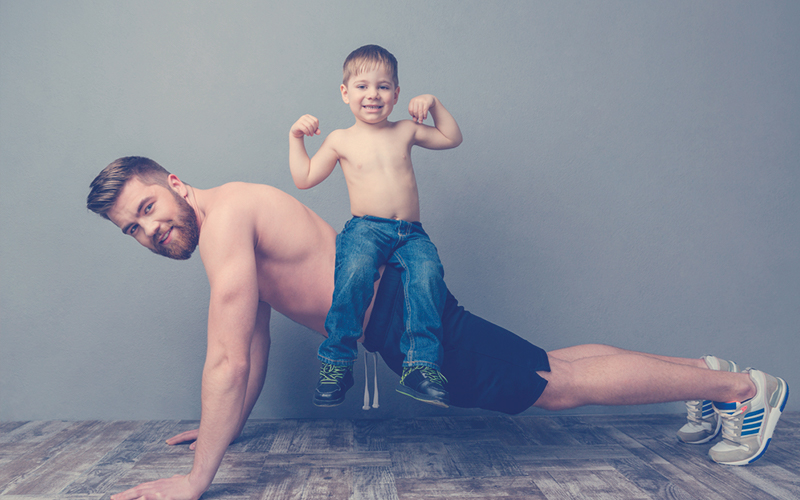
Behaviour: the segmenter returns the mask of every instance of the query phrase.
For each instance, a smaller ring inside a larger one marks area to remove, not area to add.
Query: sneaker
[[[749,368],[743,371],[749,374],[757,389],[756,396],[744,402],[714,403],[715,408],[722,422],[722,440],[709,450],[710,457],[717,463],[729,465],[746,465],[761,457],[769,445],[773,432],[788,399],[788,385],[783,379],[777,378],[757,370]]]
[[[711,441],[720,433],[721,423],[716,414],[711,401],[692,400],[686,401],[687,415],[687,422],[677,433],[678,439],[687,444],[702,444]],[[703,359],[711,370],[734,372],[739,372],[738,366],[732,361],[723,360],[712,356],[704,356]]]
[[[345,366],[323,363],[320,372],[320,377],[315,390],[313,400],[314,405],[322,407],[330,407],[339,405],[344,401],[346,391],[354,385],[353,372],[353,366]]]
[[[411,367],[404,367],[400,382],[396,390],[401,393],[417,400],[445,408],[449,408],[449,395],[444,387],[447,382],[446,378],[437,370],[433,368],[425,366],[413,366]]]

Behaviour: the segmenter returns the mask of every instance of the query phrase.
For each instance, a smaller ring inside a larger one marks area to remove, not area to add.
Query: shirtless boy
[[[406,328],[401,339],[403,373],[397,391],[418,400],[444,407],[449,405],[449,396],[440,369],[442,358],[442,330],[441,319],[446,297],[443,269],[436,248],[421,226],[418,190],[410,157],[412,145],[432,149],[455,148],[463,139],[457,123],[437,98],[431,95],[421,95],[411,100],[408,108],[412,119],[392,122],[388,119],[399,96],[397,61],[391,53],[376,45],[366,45],[352,52],[344,62],[341,96],[356,118],[352,127],[331,132],[311,159],[305,150],[304,137],[320,134],[318,119],[305,114],[290,128],[290,168],[295,183],[300,190],[314,187],[330,175],[338,162],[341,166],[349,192],[352,217],[337,238],[335,282],[333,300],[325,325],[328,336],[317,352],[322,365],[313,400],[317,406],[333,406],[343,403],[346,391],[353,385],[352,367],[357,358],[357,339],[361,336],[364,317],[372,298],[380,267],[387,264],[400,270],[406,299],[404,313]],[[434,127],[422,124],[429,114],[433,117]]]
[[[194,462],[190,473],[143,484],[111,497],[115,500],[170,498],[198,499],[211,483],[229,444],[239,435],[264,385],[270,346],[269,320],[272,309],[322,334],[333,291],[336,232],[316,214],[288,194],[268,186],[234,182],[210,189],[199,189],[186,184],[149,159],[129,156],[112,162],[93,182],[86,206],[105,217],[150,250],[174,258],[187,258],[198,248],[210,283],[207,356],[202,376],[200,428],[168,439],[170,444],[196,440]],[[449,293],[442,317],[445,376],[452,372],[451,405],[518,413],[532,406],[556,411],[586,405],[632,405],[687,400],[731,401],[717,409],[724,439],[711,449],[711,458],[722,463],[749,463],[763,454],[788,397],[786,382],[756,370],[739,373],[721,370],[720,360],[677,358],[638,353],[599,344],[570,347],[545,353],[525,340],[464,310]],[[365,347],[378,351],[394,372],[401,372],[402,354],[398,348],[403,323],[396,313],[404,300],[397,270],[387,266],[366,319]],[[752,428],[743,432],[744,419],[754,420]]]

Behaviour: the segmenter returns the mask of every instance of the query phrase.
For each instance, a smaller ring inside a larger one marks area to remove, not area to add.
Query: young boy
[[[439,370],[443,352],[441,344],[441,316],[446,294],[442,267],[436,249],[421,226],[418,191],[410,156],[412,146],[418,145],[428,149],[445,149],[457,147],[463,139],[457,123],[435,96],[422,95],[410,100],[409,110],[412,120],[388,121],[399,94],[397,61],[391,53],[376,45],[367,45],[353,51],[345,60],[341,96],[357,119],[352,127],[331,132],[313,158],[309,158],[304,145],[304,136],[320,135],[318,119],[310,115],[302,116],[290,129],[290,167],[295,184],[301,189],[311,188],[330,176],[338,161],[345,176],[353,218],[346,223],[336,242],[335,286],[332,304],[324,325],[329,337],[320,346],[318,355],[322,366],[313,401],[318,406],[333,406],[343,403],[346,391],[353,385],[352,367],[357,357],[357,339],[361,337],[364,318],[374,292],[374,283],[379,277],[379,268],[385,264],[401,269],[405,296],[404,320],[406,329],[400,342],[405,358],[398,391],[418,400],[444,407],[450,405],[445,381]],[[422,124],[430,112],[436,127]]]

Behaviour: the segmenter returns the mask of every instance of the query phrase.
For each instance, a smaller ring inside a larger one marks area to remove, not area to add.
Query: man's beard
[[[158,240],[163,237],[164,233],[156,233],[153,237],[153,241],[154,249],[150,249],[155,253],[177,260],[184,260],[189,259],[197,246],[199,241],[199,228],[197,223],[196,214],[190,205],[174,191],[170,190],[176,201],[179,208],[179,212],[168,231],[172,230],[170,246],[161,245]]]

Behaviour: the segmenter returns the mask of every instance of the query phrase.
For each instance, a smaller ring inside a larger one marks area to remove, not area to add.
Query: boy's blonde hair
[[[382,64],[391,72],[393,82],[395,87],[399,86],[397,62],[396,58],[389,52],[385,49],[377,45],[365,45],[351,52],[346,59],[343,66],[343,84],[347,85],[350,78],[381,64]]]

